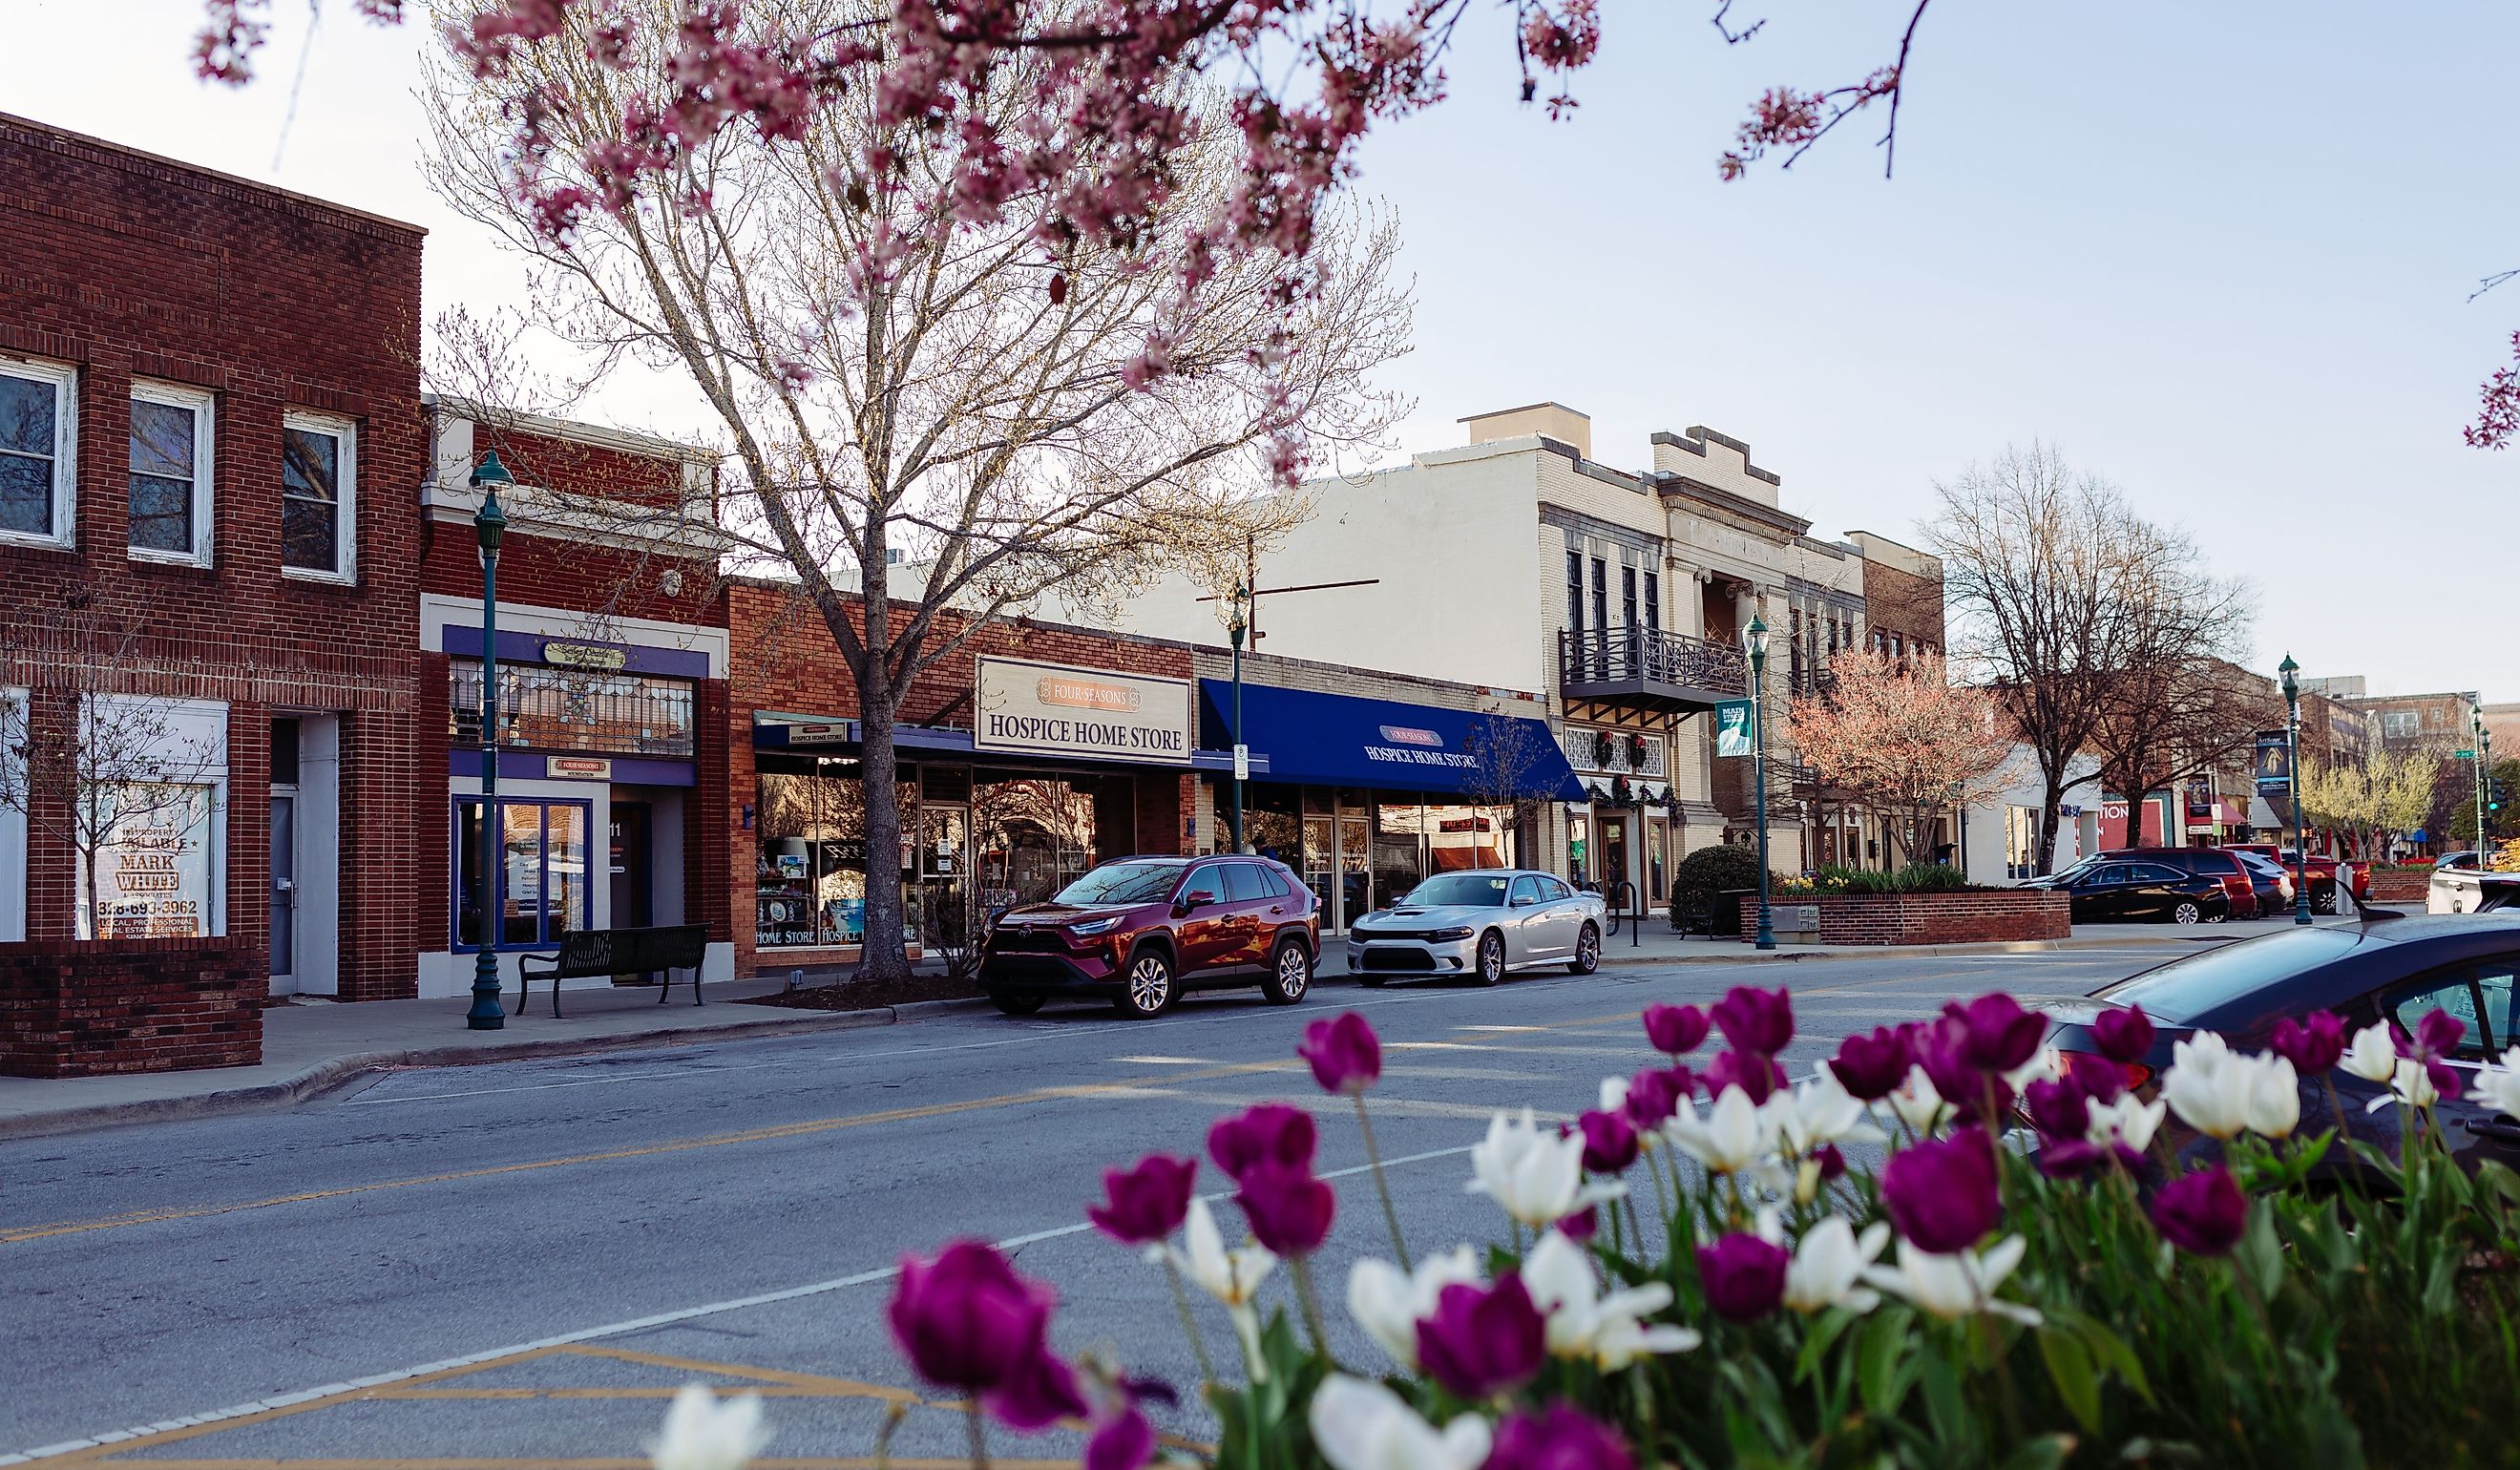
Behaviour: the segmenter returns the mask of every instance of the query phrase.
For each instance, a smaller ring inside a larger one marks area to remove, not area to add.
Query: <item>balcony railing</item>
[[[1747,692],[1747,665],[1742,651],[1731,646],[1662,631],[1634,626],[1620,629],[1565,630],[1559,636],[1559,680],[1562,692],[1572,697],[1639,700],[1676,706],[1704,706],[1722,698],[1738,698]]]
[[[634,675],[605,675],[528,665],[502,666],[499,710],[503,745],[520,748],[687,758],[694,754],[694,686],[688,681]],[[450,670],[449,736],[456,746],[476,746],[480,738],[481,665],[475,660],[457,660]]]

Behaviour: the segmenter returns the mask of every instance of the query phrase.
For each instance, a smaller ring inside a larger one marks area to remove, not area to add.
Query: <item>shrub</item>
[[[1723,892],[1756,889],[1759,869],[1756,854],[1751,849],[1725,844],[1705,848],[1688,855],[1673,869],[1669,905],[1670,919],[1675,929],[1689,930],[1707,923],[1709,932],[1720,936],[1739,933],[1739,920],[1732,905],[1714,905],[1715,897]]]
[[[1832,893],[1930,893],[1967,891],[1985,886],[1972,883],[1960,869],[1950,865],[1916,863],[1890,869],[1876,870],[1833,866],[1822,868],[1810,877],[1789,880],[1789,891],[1799,897]]]

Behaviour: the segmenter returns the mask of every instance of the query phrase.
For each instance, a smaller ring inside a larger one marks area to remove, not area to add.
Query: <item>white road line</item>
[[[898,1267],[884,1267],[810,1283],[619,1321],[205,1411],[1,1455],[0,1466],[22,1464],[183,1427],[233,1419],[457,1368],[472,1366],[537,1350],[569,1346],[889,1280],[897,1274]],[[1005,1237],[993,1243],[1001,1250],[1013,1251],[1030,1244],[1080,1234],[1095,1228],[1090,1223],[1080,1223]],[[1470,1144],[1400,1156],[1383,1162],[1387,1169],[1467,1154]],[[1338,1179],[1369,1173],[1371,1164],[1321,1173],[1319,1179]],[[1212,1202],[1229,1199],[1231,1193],[1222,1191],[1202,1196]]]

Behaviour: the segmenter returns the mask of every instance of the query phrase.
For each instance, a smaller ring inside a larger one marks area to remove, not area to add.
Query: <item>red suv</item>
[[[2251,873],[2231,852],[2218,848],[2184,848],[2151,847],[2112,850],[2099,855],[2107,859],[2135,859],[2163,864],[2220,881],[2230,901],[2229,915],[2240,919],[2260,916],[2256,889]]]
[[[1310,891],[1287,868],[1264,857],[1223,856],[1206,858],[1134,857],[1102,863],[1047,902],[1016,907],[1000,917],[984,943],[977,983],[1001,1011],[1028,1015],[1060,997],[1104,997],[1125,1015],[1149,1018],[1168,1008],[1183,990],[1257,986],[1272,1003],[1293,1003],[1308,992],[1319,948],[1318,903]]]

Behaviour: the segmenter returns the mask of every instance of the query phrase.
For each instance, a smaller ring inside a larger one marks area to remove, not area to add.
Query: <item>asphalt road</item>
[[[774,1463],[866,1466],[885,1405],[915,1387],[880,1323],[894,1262],[961,1235],[1000,1241],[1062,1295],[1057,1342],[1188,1386],[1195,1374],[1159,1273],[1082,1224],[1102,1171],[1155,1149],[1195,1154],[1214,1117],[1270,1097],[1316,1107],[1326,1173],[1363,1166],[1352,1111],[1317,1093],[1292,1049],[1305,1021],[1352,1005],[1372,1017],[1389,1047],[1374,1125],[1415,1248],[1501,1236],[1503,1217],[1463,1189],[1467,1151],[1494,1107],[1527,1104],[1560,1117],[1592,1104],[1598,1080],[1652,1061],[1633,1017],[1648,1001],[1709,1001],[1735,983],[1791,984],[1803,1037],[1791,1058],[1818,1059],[1846,1032],[1927,1013],[1946,997],[2001,988],[2024,998],[2078,996],[2163,957],[2132,951],[1668,968],[1523,978],[1496,990],[1325,984],[1295,1008],[1233,997],[1195,998],[1155,1023],[1123,1023],[1103,1009],[1054,1010],[1024,1021],[977,1012],[861,1032],[391,1074],[294,1110],[0,1142],[0,1332],[10,1369],[0,1407],[0,1454],[159,1425],[70,1457],[173,1470],[518,1463],[634,1466],[675,1385],[695,1380],[760,1388],[777,1431]],[[1368,1180],[1349,1174],[1320,1278],[1344,1357],[1380,1365],[1336,1307],[1354,1255],[1389,1253]],[[955,1461],[965,1450],[963,1416],[919,1400],[893,1441],[894,1465]],[[1000,1462],[1074,1453],[1072,1438],[999,1436]],[[192,1426],[176,1420],[292,1401]],[[1221,1314],[1204,1330],[1229,1355]]]

